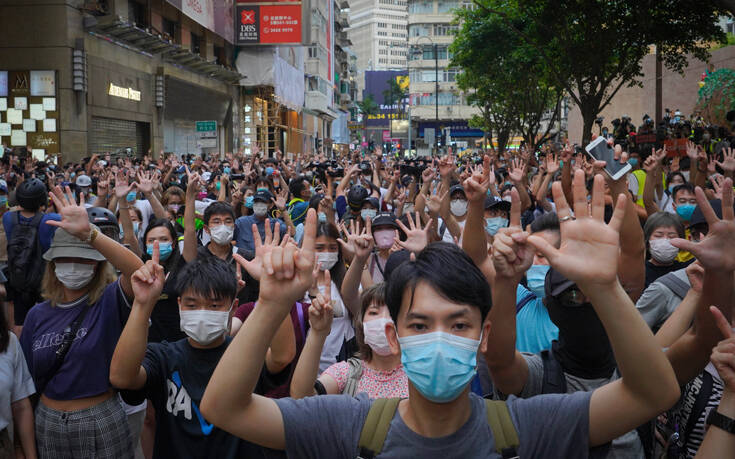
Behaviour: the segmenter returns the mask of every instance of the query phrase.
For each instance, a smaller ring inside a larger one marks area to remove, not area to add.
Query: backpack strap
[[[447,228],[446,222],[443,219],[442,222],[439,228],[439,235],[440,239],[443,239],[445,233]]]
[[[566,381],[563,370],[557,359],[554,356],[552,350],[543,350],[540,354],[543,365],[543,373],[542,394],[553,394],[558,393],[563,394],[567,392]]]
[[[676,272],[670,272],[658,278],[657,281],[661,283],[672,291],[676,295],[680,298],[684,298],[691,287],[674,273]]]
[[[363,426],[358,444],[359,450],[358,459],[372,459],[381,452],[391,423],[401,398],[382,398],[374,400],[371,406]]]
[[[504,401],[484,399],[488,424],[489,424],[492,431],[495,442],[495,450],[505,459],[517,458],[518,454],[519,440],[517,431],[512,421],[508,407]]]
[[[362,374],[362,363],[360,359],[355,357],[350,357],[347,361],[349,368],[348,378],[344,388],[342,394],[346,395],[355,396],[357,392],[357,388]]]
[[[702,381],[699,392],[697,394],[694,404],[687,420],[687,423],[684,432],[683,442],[685,443],[693,430],[706,407],[712,393],[713,383],[713,378],[711,374],[705,370],[704,370],[701,377]]]

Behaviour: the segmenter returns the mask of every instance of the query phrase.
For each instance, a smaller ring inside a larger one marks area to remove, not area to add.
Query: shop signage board
[[[309,30],[309,19],[308,2],[295,1],[273,2],[266,2],[242,0],[238,0],[235,12],[235,26],[234,31],[236,44],[241,46],[256,45],[298,45],[305,44],[308,39],[307,35]]]
[[[196,131],[198,135],[197,142],[197,148],[217,148],[217,122],[212,120],[206,121],[196,121]]]
[[[54,154],[59,152],[59,143],[58,124],[59,114],[57,110],[56,93],[56,70],[40,70],[10,71],[0,70],[0,129],[0,143],[10,147],[28,147],[35,151],[35,155],[44,154]]]
[[[233,40],[233,0],[165,0],[170,4],[194,21],[206,28],[222,37],[232,44]]]

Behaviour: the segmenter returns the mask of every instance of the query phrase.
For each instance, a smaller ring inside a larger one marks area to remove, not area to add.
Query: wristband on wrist
[[[727,416],[720,413],[715,409],[713,409],[708,416],[706,424],[714,426],[731,434],[735,434],[735,420]]]

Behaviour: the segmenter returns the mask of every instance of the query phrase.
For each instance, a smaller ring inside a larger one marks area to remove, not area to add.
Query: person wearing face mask
[[[508,226],[508,219],[511,203],[495,196],[487,196],[484,203],[485,207],[484,213],[485,225],[485,231],[490,236],[494,236],[500,228],[504,228]]]
[[[23,350],[40,397],[36,412],[36,438],[40,457],[133,457],[133,444],[125,412],[109,380],[110,359],[130,310],[133,292],[129,276],[143,264],[136,255],[100,232],[96,226],[90,224],[85,208],[66,198],[70,191],[55,187],[52,197],[63,220],[51,223],[58,227],[50,248],[43,256],[47,263],[41,290],[46,300],[29,311],[20,339]],[[114,267],[122,273],[117,281]]]
[[[265,234],[265,226],[269,211],[273,204],[274,196],[268,190],[260,189],[253,196],[253,214],[240,217],[235,221],[235,238],[238,249],[246,254],[253,254],[255,249],[253,229],[253,225],[256,225],[262,240]],[[280,225],[281,238],[286,234],[286,225],[281,219],[269,218],[269,223],[272,231],[278,221]]]
[[[161,203],[166,210],[171,221],[175,220],[180,208],[186,203],[186,196],[183,190],[177,186],[169,186],[164,193],[161,200]]]
[[[437,224],[437,228],[439,239],[445,242],[453,243],[455,237],[460,241],[462,231],[465,225],[468,209],[468,203],[466,194],[462,185],[458,184],[451,187],[449,191],[449,212],[440,213],[451,220],[447,221],[443,218],[438,218]]]
[[[379,213],[372,222],[371,227],[376,249],[370,256],[367,262],[367,269],[371,277],[373,283],[379,283],[384,281],[385,277],[384,271],[394,243],[398,238],[398,227],[395,216],[390,213]]]
[[[666,212],[658,212],[648,217],[644,227],[644,235],[647,245],[649,257],[646,261],[646,273],[645,284],[646,288],[657,279],[665,274],[685,268],[692,260],[688,262],[681,262],[677,260],[679,249],[673,246],[670,241],[676,238],[685,238],[684,227],[679,218]]]
[[[355,329],[359,350],[358,355],[346,361],[335,363],[329,367],[317,378],[319,359],[324,342],[330,331],[333,313],[329,297],[321,294],[312,303],[309,313],[310,330],[291,382],[291,397],[297,399],[312,395],[343,394],[352,396],[365,392],[370,398],[393,397],[408,398],[408,380],[401,364],[400,353],[393,350],[388,342],[386,335],[386,326],[393,323],[387,307],[384,302],[385,292],[385,283],[379,283],[364,290],[361,296],[361,311],[355,324]]]
[[[96,196],[90,194],[92,186],[92,179],[87,175],[82,174],[82,175],[77,176],[75,180],[77,201],[79,200],[79,196],[84,195],[85,199],[85,208],[94,207],[96,199]]]
[[[328,223],[318,223],[316,232],[315,259],[315,267],[317,274],[307,296],[303,301],[308,302],[329,289],[333,303],[335,316],[322,350],[319,367],[320,373],[336,362],[346,360],[353,355],[356,347],[354,331],[351,318],[357,315],[357,309],[353,303],[344,300],[346,286],[344,281],[347,270],[344,263],[340,243],[340,232],[334,224]]]
[[[156,428],[153,458],[178,457],[226,458],[249,457],[262,457],[263,453],[260,448],[213,426],[200,412],[200,399],[218,361],[231,342],[228,332],[232,312],[237,306],[236,296],[238,281],[230,266],[216,257],[195,260],[185,266],[179,274],[177,288],[181,330],[187,337],[173,342],[149,343],[148,336],[151,313],[162,293],[166,275],[164,269],[160,264],[159,243],[155,242],[152,257],[133,277],[134,302],[130,315],[113,354],[109,374],[110,381],[116,387],[128,390],[124,398],[130,399],[150,398],[156,414]],[[281,331],[275,335],[270,348],[271,357],[259,372],[259,394],[276,385],[285,377],[280,366],[272,367],[271,362],[293,360],[293,328],[282,327]]]

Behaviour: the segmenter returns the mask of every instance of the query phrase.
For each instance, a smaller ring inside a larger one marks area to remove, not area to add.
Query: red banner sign
[[[236,12],[236,45],[265,44],[300,44],[302,40],[302,4],[259,4],[251,3],[249,4],[238,4]]]

